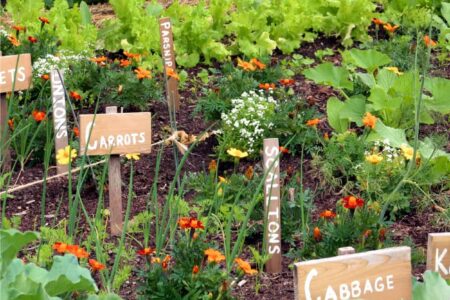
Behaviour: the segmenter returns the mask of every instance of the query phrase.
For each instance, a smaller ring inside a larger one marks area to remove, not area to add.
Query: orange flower
[[[35,121],[39,122],[43,121],[46,117],[46,113],[43,111],[34,110],[32,113],[32,115],[35,120]]]
[[[249,166],[246,170],[244,174],[247,179],[250,180],[252,179],[254,174],[254,170],[252,166]]]
[[[151,78],[151,74],[150,71],[147,70],[140,67],[139,67],[133,71],[136,73],[136,77],[140,80],[147,78]]]
[[[140,58],[140,54],[136,54],[125,51],[124,50],[124,55],[129,58],[133,59],[137,59],[136,60]]]
[[[426,34],[423,38],[424,42],[427,47],[435,47],[437,44],[438,43],[433,40],[427,35]]]
[[[379,231],[379,238],[382,243],[385,239],[386,231],[386,229],[385,228],[381,228]]]
[[[43,17],[42,16],[38,18],[43,24],[50,24],[49,20],[47,19],[49,18]]]
[[[296,82],[292,79],[283,79],[279,80],[279,83],[284,86],[289,86],[294,84]]]
[[[383,25],[383,28],[387,31],[391,33],[394,33],[399,27],[399,25],[396,25],[392,26],[391,24],[387,23]]]
[[[131,63],[132,62],[126,59],[121,59],[120,62],[120,67],[128,67]]]
[[[256,68],[252,63],[244,61],[239,58],[237,59],[238,65],[238,66],[242,68],[245,71],[255,71],[256,69]]]
[[[279,146],[279,151],[283,153],[288,154],[289,153],[289,149],[286,148],[282,146]]]
[[[382,25],[386,24],[385,22],[380,19],[376,18],[372,18],[372,22],[377,25]]]
[[[17,47],[21,45],[20,41],[18,40],[17,39],[17,38],[11,35],[10,34],[7,38],[8,40],[12,45]]]
[[[251,276],[256,274],[259,272],[256,270],[252,269],[250,264],[249,263],[245,261],[240,258],[236,258],[235,261],[237,264],[239,269],[243,271],[246,274]]]
[[[306,125],[311,127],[315,127],[320,123],[320,119],[316,118],[314,119],[308,120],[306,123]]]
[[[266,67],[266,65],[258,60],[259,59],[253,58],[250,61],[250,63],[254,65],[257,69],[262,70],[264,70]]]
[[[199,271],[199,266],[198,265],[194,265],[193,269],[192,267],[192,272],[193,274],[197,274]]]
[[[13,119],[9,119],[8,121],[8,125],[11,130],[14,130],[14,120]]]
[[[70,98],[72,98],[74,100],[78,100],[78,101],[82,99],[81,95],[75,91],[70,91],[69,96],[70,94]]]
[[[178,74],[175,72],[173,68],[167,67],[166,70],[166,75],[169,77],[171,77],[177,80],[179,80],[180,79]]]
[[[216,160],[211,160],[208,166],[208,170],[211,172],[215,172],[217,169],[217,164]]]
[[[161,265],[164,271],[165,270],[168,268],[169,261],[170,263],[171,256],[167,255],[166,255],[161,264]]]
[[[320,217],[327,219],[330,219],[336,217],[336,214],[330,210],[327,210],[323,211],[320,215]]]
[[[268,90],[271,89],[275,89],[275,84],[273,83],[260,83],[259,86],[260,89]]]
[[[212,262],[216,263],[220,263],[220,262],[225,260],[225,256],[220,252],[214,249],[210,248],[206,250],[205,249],[204,254],[207,256],[208,262],[212,263]]]
[[[25,31],[26,29],[26,27],[25,26],[17,25],[13,25],[12,28],[13,30],[20,31]]]
[[[372,234],[372,230],[368,229],[369,230],[365,230],[363,234],[363,236],[365,239],[370,238],[368,237]]]
[[[53,244],[52,249],[56,250],[56,252],[61,253],[61,254],[66,252],[68,251],[68,247],[69,245],[65,243],[59,242],[57,242]]]
[[[377,120],[377,117],[373,115],[369,112],[366,112],[362,120],[364,126],[369,127],[373,129],[375,128]]]
[[[40,78],[46,81],[50,79],[49,75],[48,74],[44,74],[40,76]]]
[[[358,207],[363,207],[364,205],[364,200],[360,198],[357,198],[353,196],[347,196],[342,199],[343,206],[348,209],[353,210],[357,208]]]
[[[313,235],[314,239],[318,242],[320,241],[322,237],[320,229],[317,227],[315,227],[313,231]]]
[[[138,251],[137,250],[137,254],[145,256],[148,256],[155,252],[155,250],[151,248],[147,247],[147,248],[142,249]]]
[[[73,130],[73,132],[76,137],[79,137],[80,131],[79,133],[79,128],[78,127],[74,127]]]
[[[37,43],[38,41],[38,39],[32,36],[28,36],[28,40],[32,43]]]
[[[72,254],[78,258],[88,258],[89,256],[89,254],[85,249],[81,248],[77,245],[68,245],[67,248],[67,252],[71,253]]]
[[[104,56],[99,56],[101,57],[95,57],[90,59],[90,61],[94,62],[100,65],[105,65],[105,63],[107,60],[108,59]]]
[[[180,219],[179,217],[178,223],[179,227],[183,229],[189,229],[190,227],[190,218],[188,217],[181,217]]]
[[[89,264],[93,270],[94,271],[100,271],[106,268],[107,267],[103,264],[94,259],[90,259],[88,260]]]
[[[204,226],[201,221],[200,221],[195,218],[191,218],[190,221],[190,228],[197,229],[204,229]]]

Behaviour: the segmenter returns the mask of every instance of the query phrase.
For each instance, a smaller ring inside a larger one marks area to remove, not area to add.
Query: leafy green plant
[[[413,281],[413,300],[424,300],[429,299],[444,300],[450,298],[450,287],[442,277],[436,272],[426,271],[423,276],[423,283],[416,280]]]

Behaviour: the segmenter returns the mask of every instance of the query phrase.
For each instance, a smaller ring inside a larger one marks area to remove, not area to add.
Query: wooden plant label
[[[450,279],[450,233],[431,233],[428,235],[427,258],[427,269],[435,272],[439,272],[444,279]]]
[[[267,234],[266,238],[267,242],[267,253],[272,256],[266,264],[266,271],[269,273],[278,273],[282,271],[281,242],[280,195],[280,178],[279,155],[279,143],[277,138],[264,139],[263,149],[264,171],[267,175],[265,181],[264,187],[265,209],[265,216],[267,216],[266,225],[267,226],[266,230]]]
[[[377,300],[381,299],[398,300],[412,300],[411,269],[411,249],[407,247],[397,247],[379,250],[302,262],[294,264],[295,299],[316,300],[329,300],[354,299]]]
[[[172,25],[169,17],[159,19],[159,23],[161,46],[161,54],[163,62],[167,96],[168,104],[171,109],[178,110],[180,106],[180,97],[178,91],[178,82],[175,78],[167,76],[167,68],[170,68],[176,71],[176,67],[173,40]]]
[[[59,149],[64,149],[68,144],[68,138],[67,123],[64,86],[63,77],[62,71],[52,70],[50,74],[51,82],[52,103],[53,113],[53,117],[55,137],[55,153],[57,153]],[[68,165],[63,165],[57,164],[57,173],[60,174],[64,172],[68,171]]]
[[[80,115],[80,154],[93,155],[123,154],[134,153],[151,153],[151,114],[148,112],[142,112],[140,113],[101,114],[94,115],[90,114],[86,115]]]
[[[27,90],[31,85],[32,79],[32,75],[31,54],[21,54],[19,57],[18,55],[4,56],[0,57],[0,93],[12,92],[14,87],[14,91]]]

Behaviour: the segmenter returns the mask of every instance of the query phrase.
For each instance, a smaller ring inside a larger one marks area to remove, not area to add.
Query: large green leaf
[[[378,111],[383,110],[394,110],[399,109],[402,103],[402,98],[389,96],[385,89],[378,85],[376,85],[371,89],[371,93],[368,99],[372,102],[373,106],[372,106],[374,110]]]
[[[91,295],[86,299],[89,300],[121,300],[123,299],[119,296],[115,294],[107,294],[103,295]]]
[[[441,113],[446,114],[450,113],[450,80],[443,78],[439,78],[435,77],[433,78],[427,78],[425,81],[425,89],[432,93],[433,97],[426,100],[425,105],[430,109]]]
[[[87,25],[92,23],[91,14],[89,8],[85,1],[81,1],[80,6],[79,6],[81,18],[81,22],[83,25]]]
[[[390,57],[385,54],[372,49],[366,50],[362,50],[354,48],[350,50],[344,51],[342,55],[345,62],[349,63],[366,70],[370,73],[372,73],[379,67],[390,63],[391,61]]]
[[[444,157],[450,160],[450,154],[440,149],[436,149],[436,148],[431,139],[427,137],[422,141],[419,144],[419,151],[422,158],[427,159],[431,158],[434,159],[440,157]]]
[[[88,270],[79,266],[76,256],[70,255],[58,256],[54,256],[54,262],[46,278],[45,288],[49,295],[56,296],[65,293],[79,290],[86,291],[95,292],[98,290],[94,280]]]
[[[373,131],[369,135],[367,139],[368,141],[383,140],[387,139],[392,146],[400,148],[403,145],[408,145],[404,129],[399,129],[386,126],[379,118]]]
[[[345,132],[348,128],[349,123],[347,119],[342,119],[341,117],[341,113],[345,108],[345,104],[335,97],[333,97],[328,100],[327,105],[327,116],[328,122],[333,129],[339,133]]]
[[[21,232],[15,229],[9,229],[5,230],[0,230],[0,278],[2,278],[8,266],[11,262],[17,255],[17,254],[24,246],[33,241],[39,238],[39,234],[36,232],[31,232],[29,231],[25,232]]]
[[[423,276],[424,282],[419,282],[416,280],[414,280],[413,287],[413,300],[446,300],[450,299],[450,287],[442,277],[436,272],[426,271]]]
[[[319,84],[332,86],[336,88],[343,89],[353,90],[353,84],[349,79],[349,75],[348,71],[344,68],[334,66],[331,62],[327,62],[314,67],[316,68],[311,68],[304,71],[304,75],[309,79]]]
[[[352,122],[356,122],[357,126],[362,126],[362,119],[366,111],[366,100],[364,96],[360,95],[357,95],[353,96],[344,102],[344,106],[345,105],[341,111],[340,116],[341,119],[347,119]]]

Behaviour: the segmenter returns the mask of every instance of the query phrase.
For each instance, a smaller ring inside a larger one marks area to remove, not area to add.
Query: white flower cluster
[[[264,137],[264,133],[275,125],[268,121],[273,114],[277,105],[277,103],[272,96],[266,96],[263,91],[250,91],[249,93],[245,92],[241,95],[241,98],[231,100],[232,108],[229,113],[222,113],[221,118],[223,122],[224,131],[234,137],[237,137],[236,145],[242,145],[246,147],[246,149],[241,149],[249,152],[250,154],[256,151],[255,147]]]
[[[8,32],[6,30],[5,31],[3,27],[0,27],[0,36],[7,37],[9,36]]]
[[[374,142],[374,146],[380,149],[381,147],[381,151],[378,152],[386,157],[386,161],[392,161],[399,156],[399,150],[394,147],[393,148],[390,144],[390,140],[386,139],[382,141],[378,141],[378,140]],[[365,153],[366,156],[371,154],[371,152],[367,151]]]
[[[63,50],[57,55],[47,54],[46,56],[38,59],[34,62],[33,67],[33,71],[35,76],[39,77],[45,74],[48,74],[51,70],[55,69],[59,69],[65,72],[69,72],[69,66],[72,64],[89,58],[85,53],[75,54],[68,51]]]

